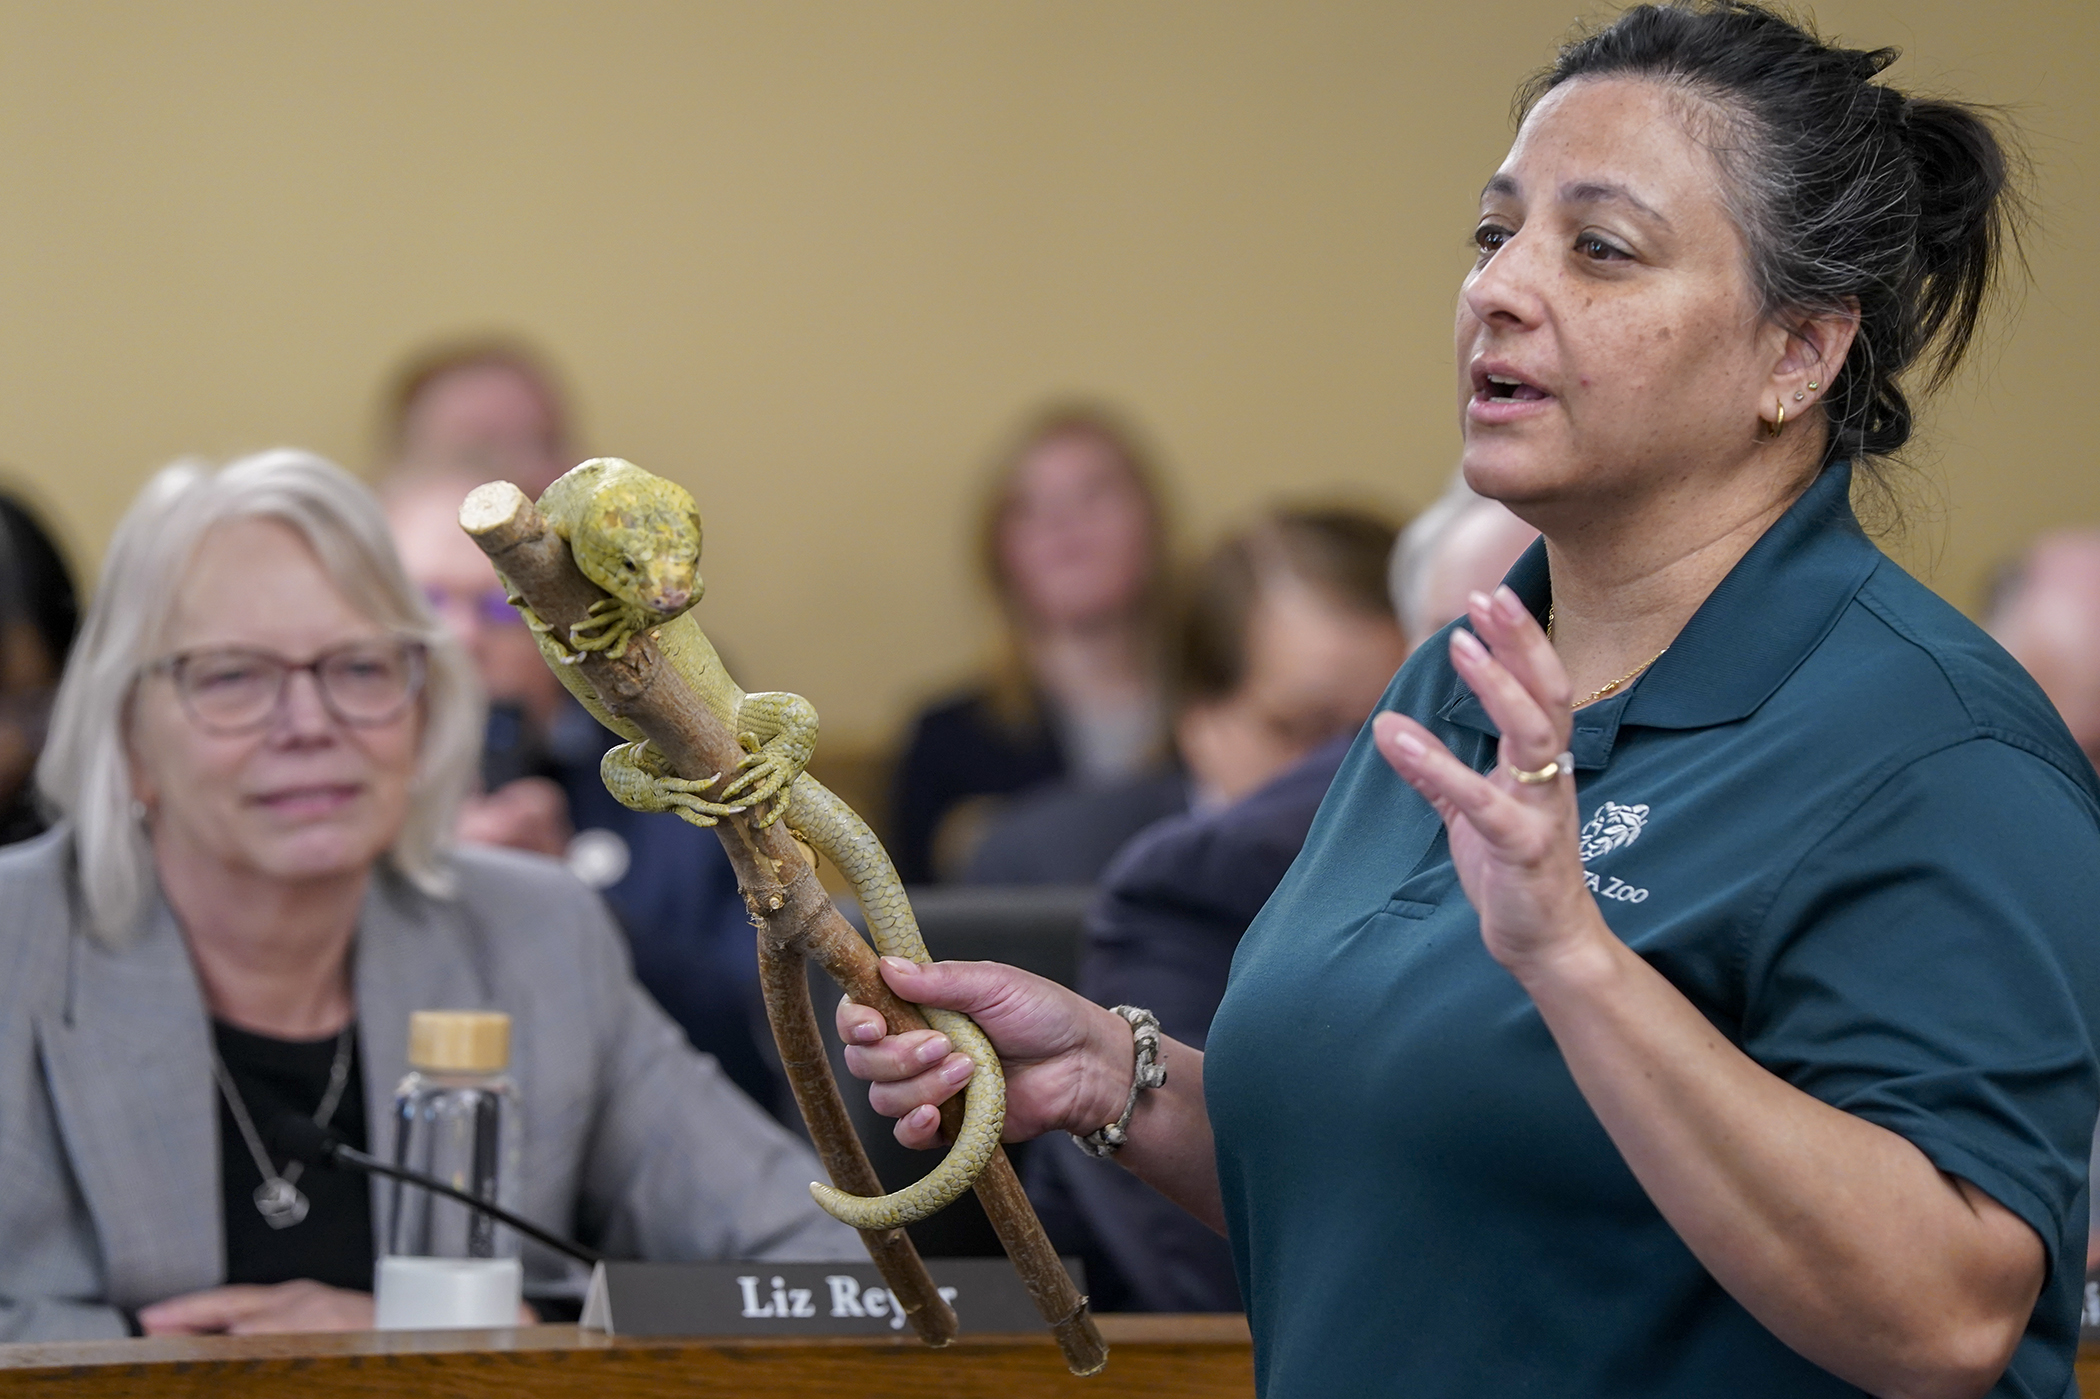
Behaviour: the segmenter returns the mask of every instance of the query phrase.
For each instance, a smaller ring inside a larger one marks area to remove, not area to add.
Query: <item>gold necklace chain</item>
[[[1608,695],[1632,681],[1656,663],[1670,649],[1666,645],[1653,656],[1622,676],[1604,685],[1587,695],[1572,702],[1571,709],[1579,709]],[[1553,637],[1555,614],[1554,606],[1549,603],[1545,629],[1546,636],[1550,644]]]

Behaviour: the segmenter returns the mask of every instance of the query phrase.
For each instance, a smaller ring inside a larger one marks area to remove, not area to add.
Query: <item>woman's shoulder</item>
[[[446,886],[419,885],[392,869],[376,887],[359,935],[373,966],[387,965],[394,981],[464,975],[496,993],[499,1002],[513,993],[561,1001],[594,1000],[632,978],[623,939],[604,901],[555,859],[510,850],[464,846],[448,851],[441,867]]]
[[[946,747],[960,743],[972,746],[994,745],[1009,746],[1014,742],[1014,729],[1000,719],[989,680],[979,679],[942,693],[919,709],[911,724],[912,746],[935,745]]]
[[[579,921],[602,922],[605,916],[603,901],[560,860],[529,852],[486,846],[457,846],[448,853],[447,862],[458,900],[478,916],[496,918],[505,926],[566,926]]]
[[[71,869],[72,845],[70,825],[61,823],[33,837],[0,847],[0,887],[26,888],[39,883],[62,883]]]
[[[36,913],[48,907],[62,907],[70,901],[74,861],[74,846],[70,827],[62,823],[36,837],[0,847],[0,906],[9,909],[9,916],[0,922],[10,935],[18,936],[34,928],[40,921]]]
[[[1884,559],[1857,591],[1856,625],[1842,629],[1853,644],[1839,649],[1852,663],[1846,666],[1854,705],[1871,706],[1890,718],[1908,713],[1935,716],[1952,732],[2001,741],[2026,750],[2063,771],[2080,786],[2098,792],[2092,768],[2046,695],[2025,669],[1976,623],[1891,561]]]
[[[919,727],[937,727],[981,723],[990,701],[991,691],[988,680],[980,677],[953,686],[937,694],[918,709],[914,722]]]
[[[1015,719],[1003,714],[988,680],[952,692],[922,708],[912,722],[899,769],[900,782],[919,782],[941,787],[959,784],[969,790],[1008,791],[1061,774],[1064,766],[1055,739],[1041,711]]]
[[[36,837],[0,848],[0,903],[9,913],[0,923],[0,985],[17,991],[33,982],[32,971],[40,966],[48,970],[62,965],[66,938],[72,927],[72,895],[73,845],[69,827],[62,824]]]

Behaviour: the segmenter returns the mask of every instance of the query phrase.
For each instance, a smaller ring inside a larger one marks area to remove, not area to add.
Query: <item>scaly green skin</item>
[[[584,462],[554,483],[537,503],[552,529],[568,542],[579,569],[611,596],[561,639],[514,596],[555,674],[595,718],[629,741],[606,752],[600,773],[614,797],[636,811],[672,811],[700,827],[755,807],[763,827],[785,818],[788,827],[838,868],[858,896],[877,950],[923,964],[931,960],[891,861],[867,824],[840,799],[804,772],[818,736],[817,714],[803,697],[779,692],[747,694],[737,687],[689,609],[700,599],[701,522],[691,495],[682,488],[616,458]],[[711,799],[706,795],[724,776],[691,782],[670,775],[661,755],[634,726],[607,711],[575,667],[583,651],[599,650],[618,660],[632,635],[648,629],[663,658],[734,732],[747,754],[734,777]],[[978,1066],[967,1088],[961,1128],[948,1154],[933,1172],[905,1190],[866,1199],[813,1182],[811,1192],[826,1211],[858,1229],[887,1230],[918,1222],[941,1210],[971,1187],[998,1145],[1005,1113],[1005,1085],[999,1059],[981,1030],[964,1014],[921,1007],[928,1021]]]

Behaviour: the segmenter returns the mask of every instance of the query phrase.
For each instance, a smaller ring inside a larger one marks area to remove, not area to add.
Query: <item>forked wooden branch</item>
[[[836,909],[783,822],[761,830],[748,816],[726,817],[716,827],[758,929],[758,951],[767,1013],[799,1107],[834,1186],[854,1195],[877,1196],[883,1189],[852,1127],[828,1062],[804,972],[804,957],[813,957],[855,1002],[877,1009],[893,1032],[926,1027],[917,1009],[897,998],[880,976],[878,956]],[[586,651],[578,667],[607,709],[641,729],[679,777],[697,781],[733,772],[744,755],[731,730],[661,656],[650,632],[633,637],[620,660]],[[606,595],[577,569],[566,543],[548,528],[530,498],[499,485],[480,487],[461,509],[461,524],[539,617],[562,635]],[[996,1150],[975,1186],[984,1210],[1075,1374],[1094,1374],[1105,1364],[1106,1348],[1079,1294],[1048,1241],[1003,1150]],[[869,1253],[918,1334],[930,1345],[944,1345],[956,1335],[957,1323],[904,1230],[860,1231]],[[960,1098],[944,1105],[944,1122],[952,1133],[960,1114]]]

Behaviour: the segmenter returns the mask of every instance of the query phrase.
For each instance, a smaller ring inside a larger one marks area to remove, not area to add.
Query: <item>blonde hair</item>
[[[405,639],[421,642],[429,653],[423,694],[424,725],[409,814],[386,859],[412,885],[437,896],[453,891],[444,854],[458,806],[473,779],[482,740],[485,707],[471,664],[434,617],[398,561],[380,509],[368,489],[339,467],[304,450],[278,449],[243,457],[216,471],[200,460],[180,460],[157,473],[135,499],[113,535],[94,597],[56,696],[49,738],[37,768],[38,789],[73,828],[82,893],[93,935],[114,946],[134,933],[154,886],[151,848],[133,810],[126,732],[131,698],[165,633],[180,585],[206,535],[221,523],[244,519],[272,519],[298,532],[354,609]]]

